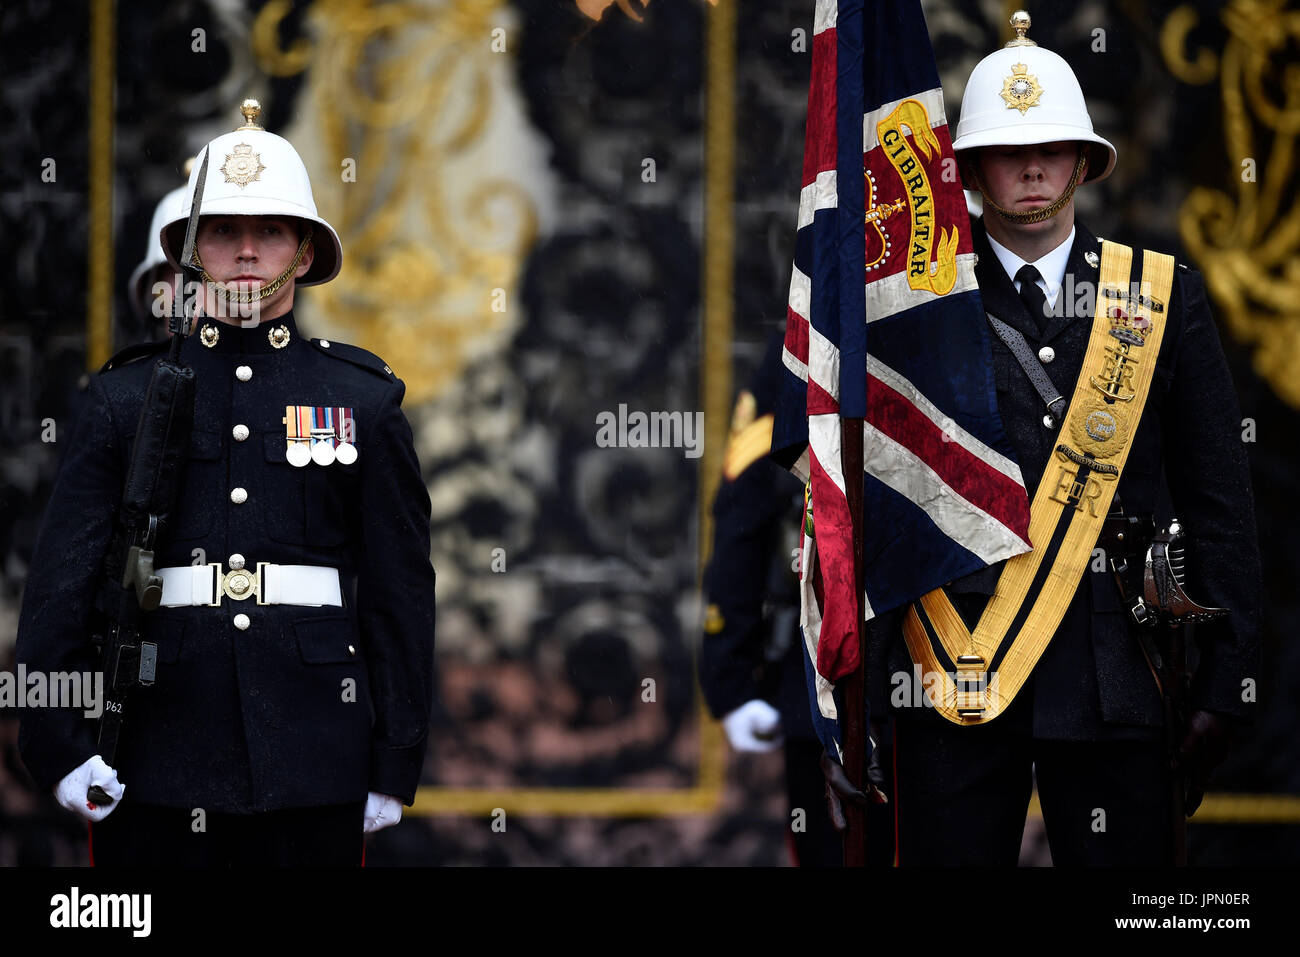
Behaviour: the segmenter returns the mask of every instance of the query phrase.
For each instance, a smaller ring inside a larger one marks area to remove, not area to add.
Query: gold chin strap
[[[202,263],[196,243],[193,253],[193,264],[200,269],[204,280],[222,299],[246,304],[264,299],[274,294],[288,282],[300,264],[308,244],[312,240],[314,229],[309,224],[293,260],[283,272],[271,282],[253,290],[231,288],[230,284],[221,283],[209,274]]]
[[[1071,199],[1086,158],[1085,150],[1081,149],[1067,187],[1059,198],[1047,206],[1035,210],[1021,212],[1005,209],[992,200],[985,189],[975,164],[971,164],[970,172],[977,188],[983,198],[985,206],[991,209],[1006,220],[1020,224],[1029,224],[1043,221],[1057,215]]]

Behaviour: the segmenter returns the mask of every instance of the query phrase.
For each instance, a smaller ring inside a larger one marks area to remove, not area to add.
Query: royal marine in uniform
[[[1030,495],[1032,551],[958,581],[868,623],[868,669],[874,719],[889,701],[898,864],[1016,864],[1032,788],[1036,782],[1053,860],[1058,865],[1159,864],[1172,860],[1170,753],[1153,631],[1135,620],[1157,611],[1142,601],[1141,569],[1158,520],[1174,515],[1186,536],[1182,583],[1206,605],[1197,608],[1199,660],[1175,751],[1195,791],[1222,758],[1232,734],[1251,714],[1250,680],[1258,676],[1259,557],[1241,415],[1200,274],[1167,256],[1101,240],[1074,219],[1073,189],[1108,176],[1117,160],[1114,147],[1094,132],[1078,82],[1066,61],[1027,39],[1028,16],[1016,14],[1017,38],[979,63],[969,77],[954,143],[966,186],[983,194],[985,215],[973,224],[977,282],[989,321],[998,409]],[[921,697],[908,687],[917,674],[939,680]],[[1125,589],[1115,571],[1137,567],[1137,587]]]
[[[92,821],[92,853],[98,863],[360,863],[363,831],[389,825],[413,802],[424,759],[432,698],[435,575],[429,560],[430,501],[401,404],[405,385],[382,359],[358,347],[303,335],[292,312],[294,287],[332,280],[342,263],[338,235],[317,213],[305,168],[291,144],[256,125],[257,105],[245,102],[246,125],[211,142],[191,175],[183,210],[162,228],[163,247],[176,263],[198,176],[207,169],[196,252],[203,268],[202,316],[181,349],[181,360],[195,371],[194,423],[181,500],[157,547],[162,607],[145,615],[141,637],[157,645],[156,681],[134,694],[112,768],[98,756],[94,725],[78,712],[50,709],[23,716],[21,752],[36,781]],[[27,582],[17,652],[29,670],[84,671],[97,667],[91,646],[100,578],[142,401],[163,343],[127,349],[94,376],[51,499]],[[104,808],[87,803],[89,784],[120,800]]]

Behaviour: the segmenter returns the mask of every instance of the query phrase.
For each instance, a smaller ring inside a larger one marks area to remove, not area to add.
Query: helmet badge
[[[260,154],[254,153],[250,145],[241,143],[235,146],[233,153],[227,155],[221,169],[227,183],[234,183],[242,188],[259,179],[261,172],[266,169],[260,160]]]
[[[252,182],[257,181],[265,167],[261,162],[259,154],[253,152],[251,146],[241,143],[235,147],[233,153],[227,155],[221,169],[227,183],[234,183],[242,189]],[[237,130],[262,130],[256,120],[261,111],[260,103],[255,99],[244,99],[240,109],[245,121]]]
[[[1030,107],[1038,105],[1038,99],[1043,92],[1036,75],[1028,74],[1025,63],[1016,63],[1012,69],[1012,74],[1004,79],[1001,94],[1009,109],[1018,109],[1023,116]],[[1032,22],[1028,13],[1018,9],[1012,16],[1010,22],[1017,35],[1015,39],[1008,42],[1005,47],[1034,47],[1038,45],[1026,36]]]
[[[1004,78],[1001,94],[1009,109],[1018,109],[1022,115],[1031,107],[1036,106],[1043,91],[1036,76],[1027,72],[1027,65],[1018,63],[1013,66],[1011,75]]]

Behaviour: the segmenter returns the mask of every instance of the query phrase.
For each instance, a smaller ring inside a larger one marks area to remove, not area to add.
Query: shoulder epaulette
[[[155,354],[168,348],[171,343],[167,340],[140,343],[124,348],[109,359],[99,370],[101,374],[113,368],[117,368]]]
[[[313,339],[308,340],[322,353],[371,371],[391,381],[396,378],[391,368],[378,356],[360,347],[325,339]]]

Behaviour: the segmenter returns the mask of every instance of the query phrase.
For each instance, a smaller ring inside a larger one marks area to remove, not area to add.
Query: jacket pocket
[[[157,659],[160,664],[174,664],[180,657],[189,617],[179,614],[168,614],[150,613],[144,617],[144,626],[141,630],[141,640],[155,643],[157,647]]]
[[[309,521],[306,531],[306,538],[309,545],[325,547],[336,547],[345,543],[349,534],[349,517],[360,493],[356,486],[355,473],[356,463],[346,467],[336,462],[328,466],[308,466],[305,478],[305,508]]]
[[[1163,722],[1162,704],[1157,683],[1143,654],[1137,637],[1126,613],[1095,612],[1090,623],[1094,662],[1102,721],[1107,724],[1158,726]]]
[[[1127,618],[1127,611],[1121,599],[1118,584],[1110,570],[1100,573],[1089,570],[1086,574],[1091,588],[1091,600],[1093,612],[1124,614]]]
[[[299,619],[292,622],[301,658],[307,664],[358,663],[360,659],[358,648],[359,640],[350,618],[346,614]]]
[[[191,433],[190,450],[183,482],[183,490],[175,506],[170,525],[166,532],[167,538],[178,541],[201,538],[211,532],[215,509],[213,496],[221,494],[224,472],[220,466],[223,450],[223,436],[219,432],[196,430]]]
[[[283,432],[264,434],[264,455],[265,463],[263,495],[268,506],[264,511],[267,534],[274,540],[285,544],[304,545],[307,525],[307,510],[305,488],[307,471],[318,466],[310,462],[304,467],[295,467],[286,460],[286,438]]]

